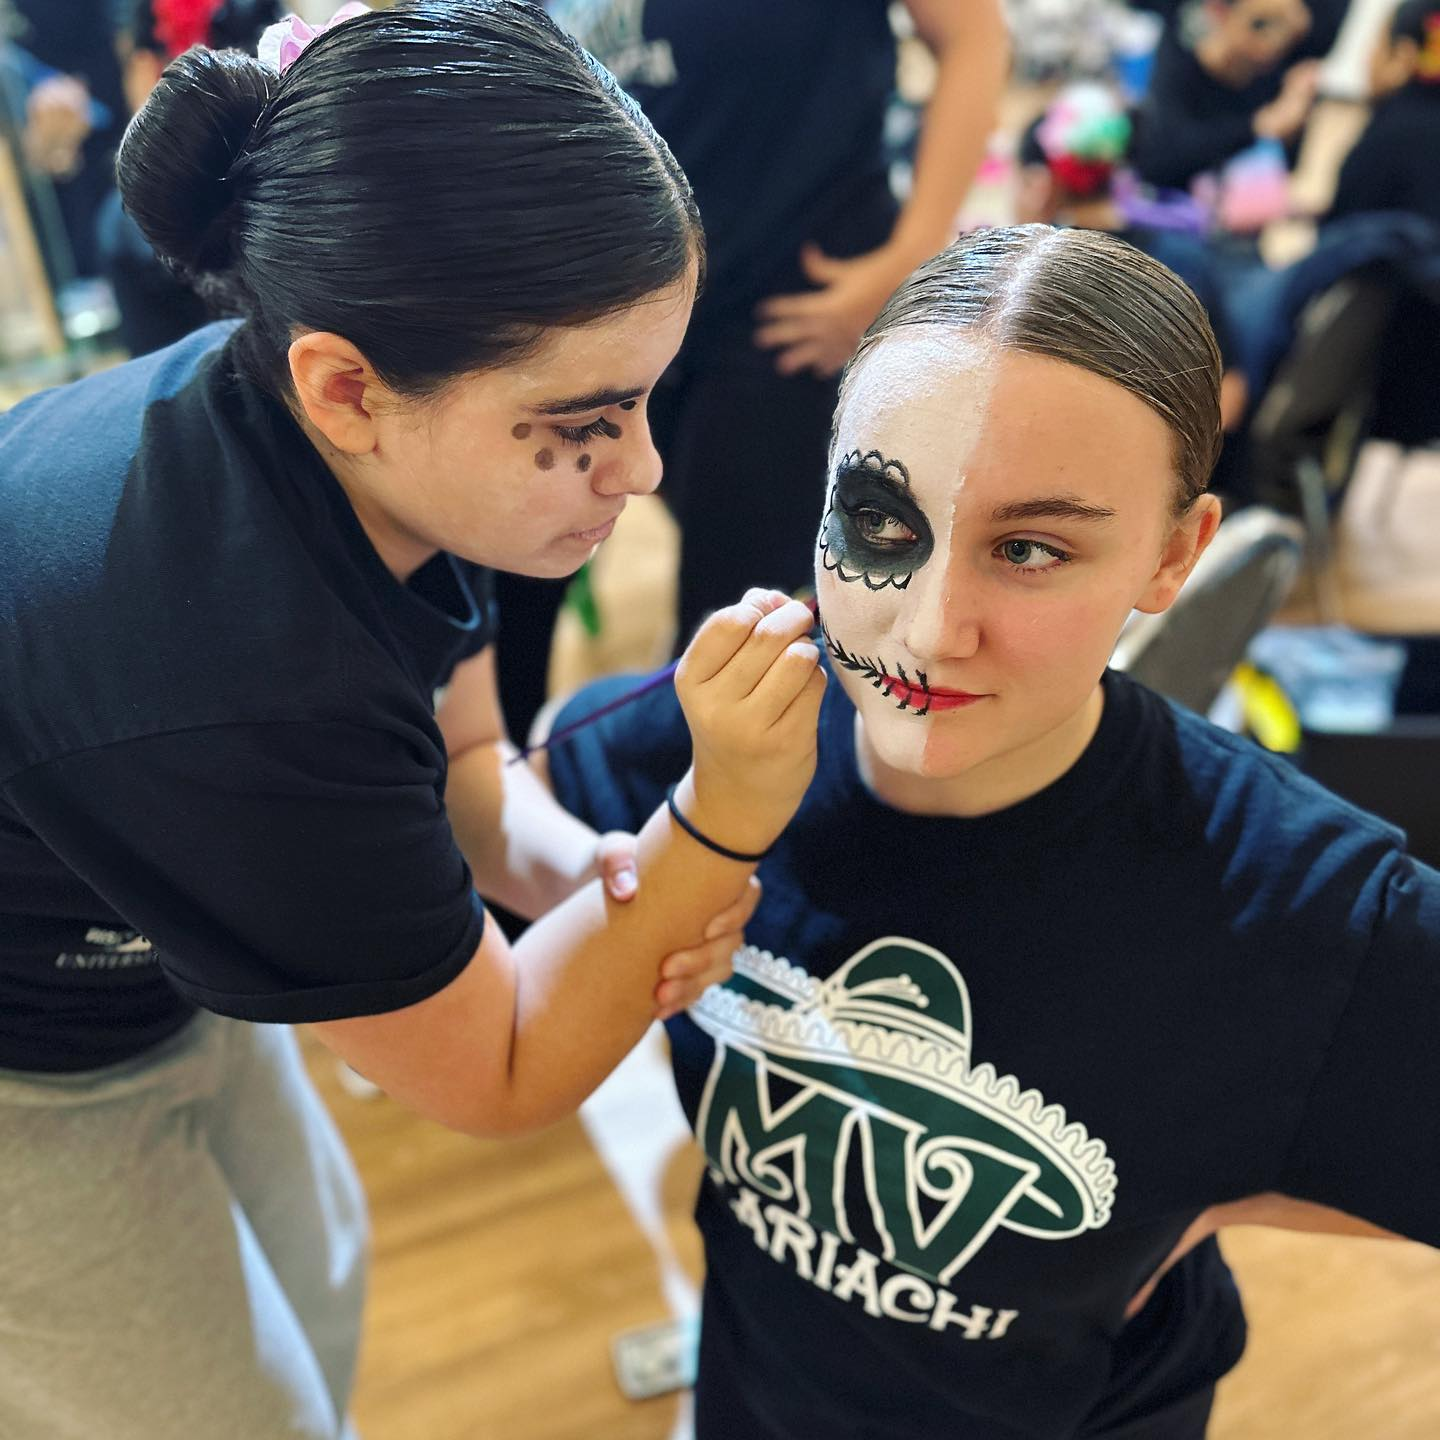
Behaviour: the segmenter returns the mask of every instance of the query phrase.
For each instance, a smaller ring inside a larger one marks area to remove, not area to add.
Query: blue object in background
[[[1305,730],[1332,733],[1376,733],[1387,729],[1394,720],[1396,691],[1406,662],[1407,648],[1404,642],[1378,639],[1340,626],[1319,627],[1269,627],[1254,638],[1248,651],[1251,661],[1275,677],[1292,700]]]

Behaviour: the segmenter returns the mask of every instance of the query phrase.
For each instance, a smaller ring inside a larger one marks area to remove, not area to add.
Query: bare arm
[[[457,668],[436,714],[450,756],[445,805],[458,844],[472,870],[479,892],[530,920],[557,906],[596,874],[596,832],[561,808],[527,765],[506,763],[517,753],[506,734],[498,692],[493,646]]]
[[[700,940],[708,922],[742,892],[754,867],[721,857],[682,832],[662,808],[643,827],[636,843],[640,893],[629,904],[615,904],[594,881],[532,927],[513,949],[492,925],[462,975],[438,994],[403,1011],[315,1025],[320,1039],[397,1099],[451,1127],[476,1134],[513,1135],[545,1126],[571,1112],[637,1040],[651,1020],[651,990],[665,955]],[[813,774],[816,718],[824,681],[815,647],[806,640],[811,613],[795,601],[775,608],[782,596],[760,605],[748,600],[710,619],[688,651],[676,681],[694,740],[695,764],[676,792],[681,810],[706,834],[737,851],[765,850],[792,814]]]
[[[1164,1275],[1189,1252],[1210,1236],[1232,1226],[1259,1226],[1300,1232],[1396,1240],[1404,1237],[1338,1210],[1276,1193],[1265,1193],[1212,1207],[1197,1216],[1166,1259],[1131,1301],[1126,1310],[1127,1319],[1143,1307]]]
[[[800,257],[807,277],[822,289],[772,297],[757,307],[756,346],[777,351],[775,369],[786,374],[808,369],[824,376],[837,373],[896,287],[916,266],[943,248],[955,235],[960,207],[983,157],[1009,64],[1009,37],[999,0],[904,0],[919,34],[935,55],[938,71],[923,123],[911,191],[888,241],[874,251],[854,258],[835,259],[808,245]]]
[[[1010,64],[1010,43],[1008,29],[998,0],[903,0],[919,35],[936,57],[937,73],[918,145],[912,189],[896,225],[891,244],[911,258],[907,271],[945,246],[954,235],[958,212],[982,161]]]

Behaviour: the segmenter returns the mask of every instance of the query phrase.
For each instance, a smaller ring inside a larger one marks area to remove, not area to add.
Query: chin
[[[965,721],[945,715],[920,716],[899,712],[892,703],[880,702],[868,686],[860,694],[850,693],[860,713],[867,741],[880,762],[894,772],[937,781],[957,778],[989,757],[972,730],[961,729]]]
[[[573,557],[558,557],[546,555],[536,557],[521,569],[515,566],[506,567],[534,578],[553,580],[567,579],[575,575],[590,556],[585,555],[577,559]]]
[[[587,557],[553,553],[547,551],[523,556],[506,555],[502,564],[482,556],[466,557],[493,570],[541,580],[565,580],[576,574]]]
[[[933,729],[928,729],[913,742],[890,736],[891,744],[882,744],[871,737],[877,754],[890,768],[925,780],[939,782],[960,778],[991,757],[972,742],[967,742],[938,733]],[[919,721],[916,726],[928,725],[928,721]]]

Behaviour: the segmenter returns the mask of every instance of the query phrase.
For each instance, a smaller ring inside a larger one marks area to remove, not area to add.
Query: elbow
[[[547,1104],[519,1103],[510,1098],[498,1099],[488,1097],[454,1112],[431,1116],[446,1128],[473,1139],[489,1141],[511,1141],[527,1139],[548,1130],[575,1113],[577,1104],[551,1103]]]

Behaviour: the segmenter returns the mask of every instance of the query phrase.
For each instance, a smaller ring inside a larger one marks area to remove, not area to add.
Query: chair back
[[[1169,610],[1158,614],[1133,613],[1120,637],[1110,663],[1160,693],[1202,714],[1210,709],[1250,643],[1290,593],[1301,566],[1305,530],[1297,521],[1263,507],[1250,507],[1225,520]]]

